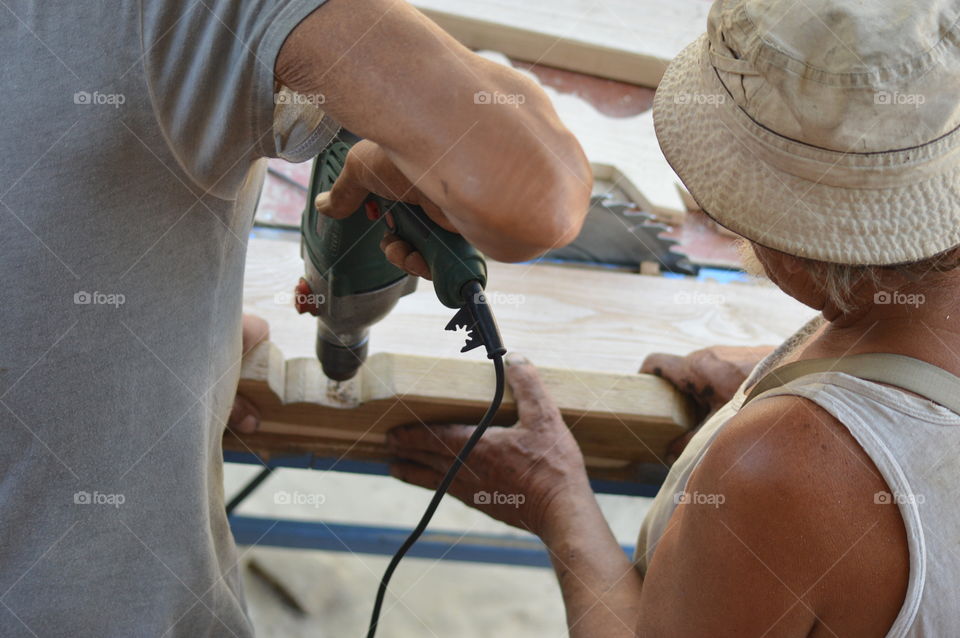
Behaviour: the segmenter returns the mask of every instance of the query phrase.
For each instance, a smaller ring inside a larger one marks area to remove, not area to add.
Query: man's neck
[[[944,294],[950,289],[941,285],[937,290],[915,285],[900,291],[877,297],[874,303],[861,304],[857,311],[848,315],[841,315],[831,308],[824,308],[824,315],[828,322],[798,354],[797,358],[837,357],[872,352],[885,352],[910,356],[930,362],[960,377],[960,295]]]

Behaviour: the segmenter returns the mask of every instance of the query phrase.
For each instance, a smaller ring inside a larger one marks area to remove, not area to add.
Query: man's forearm
[[[513,261],[531,258],[576,236],[587,210],[592,183],[591,169],[576,139],[561,123],[547,97],[537,85],[513,70],[476,56],[402,0],[331,0],[298,25],[284,45],[276,62],[276,79],[300,93],[325,95],[324,108],[348,129],[379,144],[414,185],[442,209],[455,227],[483,251],[495,259]],[[512,96],[512,105],[476,97],[483,94]]]
[[[643,581],[640,573],[625,554],[613,535],[593,495],[579,497],[579,502],[553,507],[540,535],[549,550],[563,595],[571,638],[622,637],[633,637],[638,623],[638,612]]]

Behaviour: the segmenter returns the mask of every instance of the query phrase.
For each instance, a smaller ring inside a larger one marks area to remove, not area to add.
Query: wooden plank
[[[355,379],[337,385],[323,375],[316,358],[285,359],[275,344],[263,343],[246,357],[241,373],[240,391],[260,409],[262,417],[258,440],[313,439],[321,443],[362,444],[361,450],[366,457],[386,458],[385,433],[396,426],[420,423],[477,423],[492,399],[495,383],[493,367],[490,362],[379,353],[370,357]],[[627,375],[542,368],[540,373],[586,456],[620,463],[659,462],[669,442],[683,434],[694,422],[688,402],[668,383],[650,375]],[[495,425],[512,425],[517,419],[515,401],[508,389]]]
[[[561,93],[550,87],[542,86],[552,102],[560,118],[580,142],[591,164],[595,179],[609,182],[620,189],[643,210],[654,214],[668,223],[679,224],[683,222],[686,212],[685,191],[680,180],[662,154],[654,130],[652,111],[629,117],[614,118],[604,115],[587,102],[575,95]],[[494,62],[509,65],[509,60],[500,53],[484,51],[479,54]],[[535,75],[527,71],[519,70],[534,81],[540,83]]]
[[[669,61],[706,29],[706,20],[711,4],[704,0],[558,0],[547,3],[513,2],[506,0],[411,0],[414,5],[468,47],[479,49],[495,49],[518,59],[651,87],[657,86]]]

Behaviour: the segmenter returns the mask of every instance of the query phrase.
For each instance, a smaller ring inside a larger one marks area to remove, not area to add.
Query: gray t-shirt
[[[83,2],[5,1],[0,17],[0,343],[0,636],[186,637],[252,635],[245,612],[236,552],[224,512],[221,439],[239,375],[241,296],[246,242],[267,156],[302,161],[320,151],[332,130],[315,105],[306,105],[303,119],[276,112],[273,62],[288,33],[324,0],[182,0],[90,0]]]

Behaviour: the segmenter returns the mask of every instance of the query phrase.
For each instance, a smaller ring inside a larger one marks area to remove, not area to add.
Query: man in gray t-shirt
[[[544,96],[529,80],[473,56],[405,3],[388,0],[258,0],[50,2],[7,0],[0,12],[0,115],[0,512],[0,636],[249,636],[235,549],[223,510],[221,438],[234,398],[239,371],[242,280],[246,242],[267,156],[302,162],[319,152],[340,123],[370,140],[358,147],[334,193],[321,204],[327,215],[343,215],[369,190],[419,203],[496,259],[522,260],[575,236],[586,210],[591,178],[579,146],[559,122]],[[522,109],[475,99],[479,91],[526,94]],[[275,100],[280,87],[296,92],[297,100]]]

